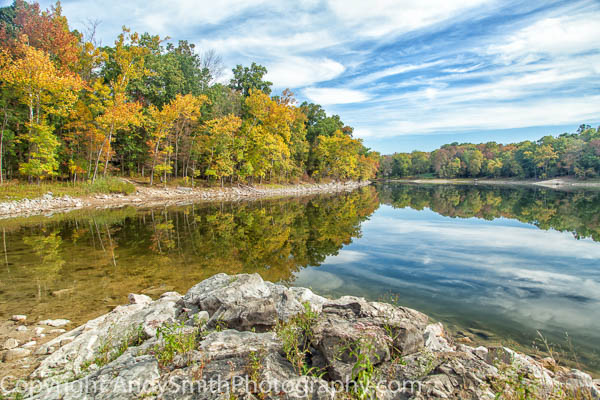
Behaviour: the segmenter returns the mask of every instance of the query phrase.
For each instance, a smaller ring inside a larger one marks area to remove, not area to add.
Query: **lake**
[[[600,191],[565,191],[528,187],[381,183],[344,194],[249,202],[209,203],[148,209],[81,210],[59,215],[0,220],[0,311],[2,315],[27,314],[31,320],[64,317],[80,324],[126,302],[128,292],[145,293],[155,297],[170,289],[183,293],[194,284],[218,272],[237,273],[259,273],[264,279],[312,288],[317,293],[329,296],[356,295],[398,303],[424,312],[445,323],[452,331],[473,341],[488,344],[507,344],[531,352],[544,348],[540,333],[558,353],[594,373],[600,372]]]

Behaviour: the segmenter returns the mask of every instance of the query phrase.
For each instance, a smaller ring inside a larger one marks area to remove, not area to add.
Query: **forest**
[[[216,184],[233,183],[291,182],[326,179],[347,180],[369,179],[375,176],[380,157],[352,136],[353,129],[345,125],[337,115],[328,115],[320,105],[305,102],[299,105],[288,89],[277,95],[271,95],[273,84],[264,79],[268,69],[255,63],[248,66],[237,65],[233,70],[233,78],[227,83],[222,82],[224,67],[221,57],[213,50],[198,52],[193,44],[181,39],[177,42],[147,33],[139,34],[124,27],[112,45],[102,45],[97,36],[98,21],[89,21],[81,32],[70,28],[59,1],[50,10],[41,10],[39,4],[17,0],[10,6],[0,9],[0,184],[8,180],[34,182],[51,181],[92,182],[107,176],[133,176],[146,178],[151,185],[174,180],[187,185],[199,180]]]
[[[600,177],[600,127],[595,129],[583,123],[575,133],[565,133],[558,136],[546,136],[536,141],[526,141],[504,145],[493,142],[478,144],[465,143],[461,144],[455,143],[444,145],[440,148],[431,152],[414,151],[410,153],[398,153],[381,156],[379,176],[383,178],[431,176],[442,178],[472,178],[487,177],[492,178],[505,177],[543,179],[561,176],[571,176],[582,179]]]

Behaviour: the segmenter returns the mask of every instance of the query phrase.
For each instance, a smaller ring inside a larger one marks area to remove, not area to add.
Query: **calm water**
[[[145,210],[130,208],[97,212],[77,212],[53,216],[0,221],[0,312],[5,316],[17,313],[29,314],[31,318],[65,317],[79,323],[110,310],[115,305],[125,303],[127,294],[134,291],[157,295],[170,289],[184,292],[195,283],[218,272],[236,273],[259,272],[265,279],[310,287],[322,295],[359,295],[374,299],[391,299],[424,312],[477,341],[518,345],[531,351],[539,329],[555,346],[576,357],[589,370],[600,372],[600,192],[588,191],[565,192],[542,189],[465,186],[423,186],[385,183],[342,195],[245,203],[218,203]],[[572,350],[565,337],[566,332],[572,343]]]

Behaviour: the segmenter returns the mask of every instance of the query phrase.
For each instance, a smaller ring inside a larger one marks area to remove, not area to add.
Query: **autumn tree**
[[[151,183],[152,185],[155,173],[163,174],[163,179],[166,184],[167,175],[174,171],[177,177],[178,159],[180,144],[183,139],[187,140],[191,140],[191,132],[194,132],[193,125],[200,116],[200,109],[202,105],[206,100],[206,96],[202,96],[196,97],[189,94],[184,96],[178,95],[160,110],[152,104],[149,109],[151,130],[151,137],[148,143],[152,162],[151,171]],[[174,164],[170,161],[173,154],[175,155]],[[190,143],[187,147],[191,150],[194,145]],[[189,153],[186,158],[189,164],[190,155]],[[183,168],[184,173],[187,168]]]
[[[0,26],[0,42],[5,48],[9,49],[14,56],[22,56],[21,52],[22,48],[20,42],[24,34],[27,38],[27,44],[48,54],[51,60],[56,63],[57,68],[67,70],[74,70],[79,59],[79,37],[69,30],[67,19],[62,14],[62,8],[59,1],[48,10],[42,12],[38,3],[28,3],[23,0],[15,0],[13,5],[1,10],[5,20]]]
[[[60,142],[53,132],[54,128],[48,122],[48,117],[55,116],[65,116],[77,98],[77,94],[82,86],[81,80],[76,76],[60,72],[51,60],[48,54],[25,44],[27,38],[23,37],[19,50],[23,57],[10,60],[0,73],[0,79],[13,90],[20,103],[27,106],[28,112],[27,130],[21,134],[20,139],[28,143],[28,152],[27,161],[20,164],[19,169],[22,174],[40,179],[55,175],[58,166],[57,152]]]
[[[104,140],[97,150],[94,170],[92,180],[96,179],[100,161],[104,154],[104,169],[103,173],[106,177],[108,165],[112,155],[112,148],[111,144],[115,135],[120,132],[126,130],[132,126],[139,126],[143,122],[141,112],[142,105],[137,102],[133,102],[128,99],[126,92],[129,82],[149,74],[144,65],[144,57],[149,50],[145,47],[140,45],[140,36],[136,33],[131,33],[128,29],[124,28],[116,41],[114,49],[110,49],[109,58],[105,65],[106,83],[97,82],[94,88],[103,111],[95,120],[100,130],[104,135]],[[157,36],[154,40],[159,40]]]
[[[232,177],[236,172],[236,167],[243,159],[244,141],[240,134],[240,129],[242,125],[242,119],[236,116],[232,114],[227,116],[207,121],[202,128],[204,132],[198,143],[204,154],[206,161],[206,169],[203,173],[208,177],[213,177],[220,180],[222,186],[226,177]]]

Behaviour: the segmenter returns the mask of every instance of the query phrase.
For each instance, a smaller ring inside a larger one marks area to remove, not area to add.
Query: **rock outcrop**
[[[308,399],[362,398],[383,399],[470,399],[520,398],[510,396],[525,392],[533,399],[569,398],[598,399],[600,394],[591,377],[583,372],[553,365],[549,370],[544,362],[505,348],[471,347],[455,343],[440,323],[432,324],[426,315],[410,309],[353,297],[329,300],[302,288],[292,288],[265,282],[257,275],[234,275],[218,274],[194,286],[183,296],[170,291],[154,301],[147,296],[133,295],[129,297],[131,304],[118,307],[109,313],[61,335],[37,351],[46,355],[29,382],[35,393],[25,393],[27,398],[40,399]]]

